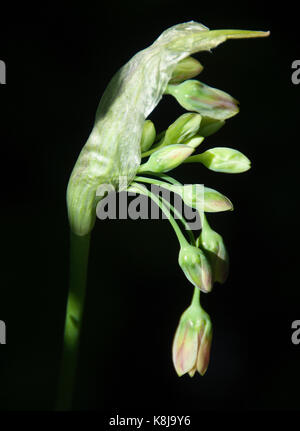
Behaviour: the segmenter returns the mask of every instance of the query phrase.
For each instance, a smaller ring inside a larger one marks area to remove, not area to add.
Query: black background
[[[214,333],[209,369],[204,377],[177,377],[172,364],[171,352],[172,340],[180,316],[189,303],[193,291],[177,264],[178,243],[168,221],[98,220],[92,235],[87,299],[74,406],[75,410],[99,410],[109,413],[193,414],[205,410],[299,409],[300,346],[291,343],[292,322],[300,318],[299,299],[298,172],[299,87],[291,83],[291,63],[300,57],[297,19],[292,2],[269,7],[262,2],[218,5],[214,2],[177,2],[152,0],[140,2],[83,3],[79,6],[62,3],[55,9],[51,1],[39,6],[15,5],[0,17],[1,29],[0,59],[7,63],[7,84],[0,86],[1,121],[1,265],[0,317],[7,325],[7,345],[0,345],[0,409],[5,410],[53,410],[60,359],[65,304],[68,285],[68,224],[65,205],[65,192],[69,176],[78,155],[89,134],[100,97],[113,74],[138,51],[149,45],[169,26],[189,20],[199,21],[211,28],[236,28],[271,31],[270,38],[228,41],[214,50],[195,55],[205,67],[200,78],[205,83],[228,92],[240,101],[240,113],[203,144],[203,149],[215,146],[229,146],[245,153],[252,160],[252,170],[240,175],[217,174],[195,165],[183,165],[171,174],[185,183],[204,183],[226,194],[234,203],[236,211],[210,216],[213,227],[224,236],[231,259],[231,271],[227,283],[202,296],[203,305],[212,318]],[[184,111],[172,97],[165,97],[151,116],[158,130],[163,130]]]

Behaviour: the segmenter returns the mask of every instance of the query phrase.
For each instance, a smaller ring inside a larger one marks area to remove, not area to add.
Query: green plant
[[[156,202],[168,217],[176,233],[180,244],[179,263],[189,281],[194,285],[193,312],[185,314],[184,325],[196,325],[197,342],[193,348],[193,359],[187,357],[191,349],[183,348],[185,337],[179,328],[181,342],[175,336],[173,355],[174,365],[180,375],[188,372],[193,376],[197,368],[202,375],[207,368],[211,333],[210,319],[200,306],[199,299],[200,290],[207,293],[212,289],[214,281],[225,282],[228,270],[228,256],[221,236],[210,228],[205,213],[232,209],[232,205],[228,198],[216,191],[205,187],[187,187],[165,174],[182,163],[199,162],[214,171],[237,173],[250,169],[249,160],[238,151],[226,148],[215,148],[198,155],[192,155],[204,139],[219,130],[227,120],[238,112],[237,101],[227,94],[193,79],[202,69],[202,65],[189,55],[205,50],[210,50],[228,39],[268,36],[269,32],[238,30],[211,30],[200,24],[192,21],[170,27],[149,47],[137,53],[111,80],[100,101],[92,131],[78,158],[70,178],[67,191],[67,203],[71,234],[70,287],[67,305],[63,357],[58,405],[58,409],[67,409],[71,406],[85,293],[90,235],[96,219],[96,207],[99,200],[96,191],[101,184],[109,184],[119,191],[125,190],[147,195]],[[201,236],[196,240],[186,221],[168,201],[151,193],[141,182],[156,184],[180,194],[185,203],[197,209],[202,221]],[[155,126],[147,118],[165,93],[171,95],[186,109],[193,112],[182,115],[165,131],[156,136]],[[184,235],[171,213],[177,215],[185,227],[189,240]],[[202,327],[209,328],[209,333],[201,330],[202,320],[207,323]],[[139,176],[140,173],[157,177],[153,178]],[[150,158],[142,165],[141,158]],[[125,186],[119,178],[126,178]],[[200,348],[205,340],[206,348]],[[184,363],[178,363],[184,357]]]

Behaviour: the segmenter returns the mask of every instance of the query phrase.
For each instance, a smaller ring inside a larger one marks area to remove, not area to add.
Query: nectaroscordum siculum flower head
[[[145,122],[150,114],[158,104],[164,94],[172,93],[183,106],[201,115],[219,119],[229,118],[237,112],[236,103],[230,96],[196,81],[188,80],[180,83],[182,79],[191,78],[202,69],[197,61],[189,58],[192,54],[214,48],[228,39],[250,38],[268,36],[269,32],[240,30],[211,30],[199,23],[191,21],[172,26],[165,31],[147,48],[134,55],[114,76],[109,83],[101,99],[96,113],[94,126],[78,158],[70,177],[67,192],[67,201],[69,221],[71,229],[77,236],[84,236],[90,233],[95,223],[97,199],[96,191],[101,184],[110,184],[119,192],[126,188],[120,179],[126,177],[126,187],[134,180],[141,163],[141,138],[145,149],[152,145],[152,136],[142,137],[143,131],[150,136],[154,131],[144,129]],[[175,168],[185,157],[184,153],[190,149],[177,149],[175,160]],[[166,172],[174,167],[172,162],[169,166],[164,158],[161,166],[153,172]]]
[[[218,191],[198,184],[184,186],[164,174],[185,162],[199,162],[213,171],[236,173],[246,171],[250,166],[249,159],[235,150],[220,147],[209,150],[195,156],[191,156],[206,137],[214,133],[224,125],[225,120],[238,113],[238,102],[228,94],[193,79],[202,69],[201,63],[189,56],[202,51],[209,51],[229,39],[251,38],[268,36],[270,32],[239,30],[211,30],[199,23],[191,21],[168,28],[149,46],[136,54],[113,76],[100,100],[92,130],[79,155],[70,177],[67,190],[68,217],[71,230],[71,271],[70,294],[67,308],[66,331],[71,331],[74,352],[77,356],[83,301],[74,304],[72,290],[84,297],[89,241],[96,218],[96,207],[100,198],[97,192],[100,185],[111,186],[115,191],[133,190],[150,197],[149,190],[135,183],[137,173],[153,174],[166,180],[164,187],[181,196],[184,203],[201,213],[233,210],[232,202]],[[152,194],[152,198],[163,211],[171,216],[170,220],[180,243],[179,264],[187,278],[195,288],[191,306],[182,314],[175,336],[173,346],[173,362],[179,376],[188,373],[192,377],[197,370],[203,376],[208,366],[212,336],[212,326],[209,316],[201,307],[199,301],[200,292],[210,292],[214,281],[224,282],[228,263],[222,237],[212,230],[204,229],[196,245],[193,233],[189,230],[191,245],[186,239],[170,211],[175,208]],[[148,118],[165,94],[170,94],[189,112],[182,115],[165,131],[157,135],[154,125]],[[65,361],[62,376],[68,375],[68,361]],[[141,165],[141,158],[149,156],[148,160]]]

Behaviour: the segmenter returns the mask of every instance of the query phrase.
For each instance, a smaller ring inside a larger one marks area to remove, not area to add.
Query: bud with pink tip
[[[172,353],[174,366],[178,375],[181,376],[188,373],[192,378],[197,370],[203,377],[207,369],[209,362],[212,337],[212,325],[209,315],[203,310],[199,303],[192,303],[190,307],[182,314],[175,336],[173,343],[173,348]]]

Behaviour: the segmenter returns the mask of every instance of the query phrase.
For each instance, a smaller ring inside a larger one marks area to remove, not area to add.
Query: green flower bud
[[[194,148],[187,145],[179,144],[171,145],[161,148],[156,151],[151,155],[146,163],[141,165],[138,170],[138,173],[151,172],[161,173],[162,172],[167,172],[173,169],[179,165],[188,157],[194,152]]]
[[[190,79],[200,74],[203,69],[203,67],[200,63],[199,61],[192,57],[187,57],[182,60],[178,62],[172,74],[171,80],[168,82],[171,84],[176,84],[181,82],[187,79]]]
[[[179,264],[187,278],[194,286],[199,288],[202,292],[210,292],[212,288],[212,275],[210,263],[202,250],[196,247],[189,244],[186,244],[181,247],[178,260]]]
[[[195,149],[196,148],[203,142],[204,138],[203,136],[199,136],[197,135],[193,137],[184,142],[184,144]]]
[[[141,148],[141,152],[144,152],[148,150],[153,144],[155,140],[156,136],[156,132],[155,127],[152,121],[150,120],[146,120],[143,129],[140,144]]]
[[[197,370],[203,377],[207,369],[209,362],[212,337],[212,325],[209,315],[199,306],[192,304],[181,316],[175,335],[173,343],[172,352],[173,364],[178,375],[181,376],[188,372],[192,378]]]
[[[181,115],[177,120],[168,127],[162,141],[161,140],[160,146],[164,146],[176,144],[182,144],[196,135],[199,129],[201,122],[201,115],[193,113],[186,113]]]
[[[204,212],[219,212],[224,211],[233,210],[233,205],[229,199],[227,197],[213,189],[205,187],[204,190]]]
[[[201,125],[198,134],[204,137],[207,137],[215,133],[225,124],[225,120],[217,120],[213,118],[207,117],[202,117]]]
[[[237,101],[228,94],[220,90],[208,86],[197,80],[189,80],[177,85],[168,85],[165,93],[173,95],[184,108],[190,111],[195,111],[204,116],[208,116],[215,119],[223,120],[231,117],[237,114],[239,110],[237,106]]]
[[[220,235],[212,229],[210,227],[204,217],[204,221],[201,233],[197,240],[197,246],[202,248],[208,258],[211,265],[212,270],[213,280],[222,284],[225,282],[228,276],[229,268],[229,258],[222,236]]]
[[[233,210],[233,206],[230,200],[226,197],[220,193],[213,189],[209,188],[203,186],[198,184],[192,185],[171,185],[163,186],[168,189],[180,195],[185,204],[193,208],[195,208],[200,212],[218,212],[230,210]]]
[[[217,172],[230,173],[239,173],[244,172],[250,169],[251,163],[249,159],[239,151],[230,148],[222,147],[217,147],[208,150],[201,154],[196,155],[189,158],[188,162],[200,162],[209,169]]]

